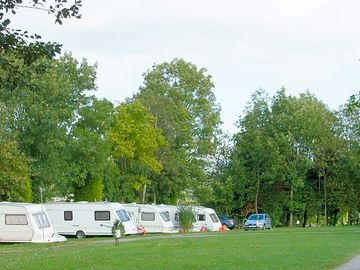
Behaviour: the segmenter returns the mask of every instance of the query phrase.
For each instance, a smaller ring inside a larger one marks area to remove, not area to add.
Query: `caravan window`
[[[37,224],[40,229],[45,228],[46,228],[50,227],[50,223],[47,217],[46,213],[35,213],[34,215],[33,213],[34,220],[35,220]]]
[[[165,212],[160,212],[160,215],[165,222],[166,222],[170,221],[169,212],[167,211]]]
[[[142,212],[141,215],[141,220],[144,221],[155,221],[155,213],[153,212]]]
[[[130,220],[130,218],[128,214],[125,210],[117,210],[116,212],[119,217],[121,221],[121,222],[125,222]]]
[[[64,211],[64,220],[67,221],[72,221],[73,219],[73,212],[71,211]]]
[[[211,213],[213,214],[210,214],[210,216],[213,222],[215,223],[219,222],[219,220],[216,214],[215,213]]]
[[[110,212],[108,211],[95,211],[95,220],[97,221],[101,221],[110,220]]]
[[[28,223],[28,222],[27,218],[25,214],[21,215],[22,214],[6,214],[5,217],[5,224],[8,225],[27,225]]]
[[[206,219],[205,214],[198,214],[198,221],[205,221]]]
[[[175,221],[179,222],[179,215],[177,211],[175,214]]]

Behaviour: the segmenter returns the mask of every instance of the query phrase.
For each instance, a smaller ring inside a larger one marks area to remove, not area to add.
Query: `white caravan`
[[[61,242],[66,240],[66,238],[57,234],[54,229],[54,228],[49,220],[45,207],[38,204],[6,202],[0,202],[0,242],[33,242],[38,243]]]
[[[164,210],[159,207],[155,205],[138,204],[132,203],[134,204],[124,204],[125,208],[129,213],[134,221],[135,221],[137,226],[143,227],[147,233],[171,233],[178,232],[174,230],[174,226],[169,217]]]
[[[157,205],[161,210],[165,212],[165,213],[173,224],[175,230],[179,230],[180,226],[179,225],[179,215],[178,213],[179,211],[177,206],[171,205],[159,204],[161,205]]]
[[[200,231],[204,226],[206,229],[206,231],[219,231],[222,226],[222,224],[219,219],[216,213],[213,209],[204,207],[202,206],[195,206],[193,211],[195,215],[196,221],[194,224],[194,226],[193,230],[196,231]]]
[[[137,229],[133,220],[129,216],[122,204],[113,202],[59,202],[55,203],[48,203],[44,204],[49,215],[50,219],[58,233],[64,235],[74,235],[79,238],[83,238],[87,235],[95,236],[96,235],[112,235],[112,227],[115,220],[119,220],[123,223],[125,230],[125,234],[137,234]]]
[[[217,215],[213,209],[200,206],[193,206],[192,209],[194,216],[195,220],[192,231],[200,231],[204,228],[208,231],[219,231],[222,225]],[[179,216],[178,214],[179,210],[177,206],[161,204],[157,206],[162,209],[173,223],[175,228],[175,229],[179,229],[180,225],[179,224]]]

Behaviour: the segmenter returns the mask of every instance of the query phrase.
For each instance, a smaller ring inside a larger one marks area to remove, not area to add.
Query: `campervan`
[[[87,235],[91,236],[100,235],[112,235],[112,227],[115,220],[120,220],[124,226],[125,230],[125,234],[137,234],[137,229],[133,220],[129,216],[123,205],[119,203],[111,202],[57,202],[55,203],[48,203],[44,204],[48,212],[50,219],[58,233],[62,235],[74,235],[79,238],[83,238]]]
[[[222,226],[222,225],[216,213],[213,209],[204,207],[202,206],[195,206],[193,210],[195,215],[196,223],[195,221],[193,231],[198,231],[202,229],[202,228],[206,228],[207,231],[219,231]]]
[[[65,237],[59,235],[55,232],[54,228],[49,220],[45,207],[38,204],[7,202],[0,202],[0,242],[34,242],[38,243],[59,242],[66,241]]]
[[[164,210],[159,207],[155,205],[138,204],[132,203],[134,204],[124,204],[125,208],[129,213],[132,218],[136,223],[137,226],[144,228],[146,232],[151,233],[173,233],[178,231],[174,227],[173,223],[171,222],[169,217]]]

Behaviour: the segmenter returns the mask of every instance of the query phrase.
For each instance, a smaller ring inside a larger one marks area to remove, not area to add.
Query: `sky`
[[[235,123],[244,112],[246,106],[255,90],[262,88],[272,96],[284,86],[289,95],[296,95],[307,90],[334,110],[345,103],[351,95],[360,91],[360,1],[356,0],[255,0],[249,1],[235,0],[133,0],[83,0],[82,19],[65,20],[61,26],[54,24],[54,19],[45,12],[19,9],[12,19],[12,27],[26,29],[39,34],[47,41],[54,41],[63,44],[63,51],[71,52],[77,59],[86,58],[90,64],[98,63],[98,68],[96,96],[120,103],[137,92],[143,81],[143,73],[150,69],[152,65],[170,61],[175,58],[182,58],[200,68],[206,68],[214,83],[214,93],[222,111],[223,130],[231,134],[237,131]]]

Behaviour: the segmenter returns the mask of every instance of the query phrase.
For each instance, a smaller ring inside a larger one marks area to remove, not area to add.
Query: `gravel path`
[[[336,270],[360,270],[360,254],[354,257],[347,263],[335,269]]]

